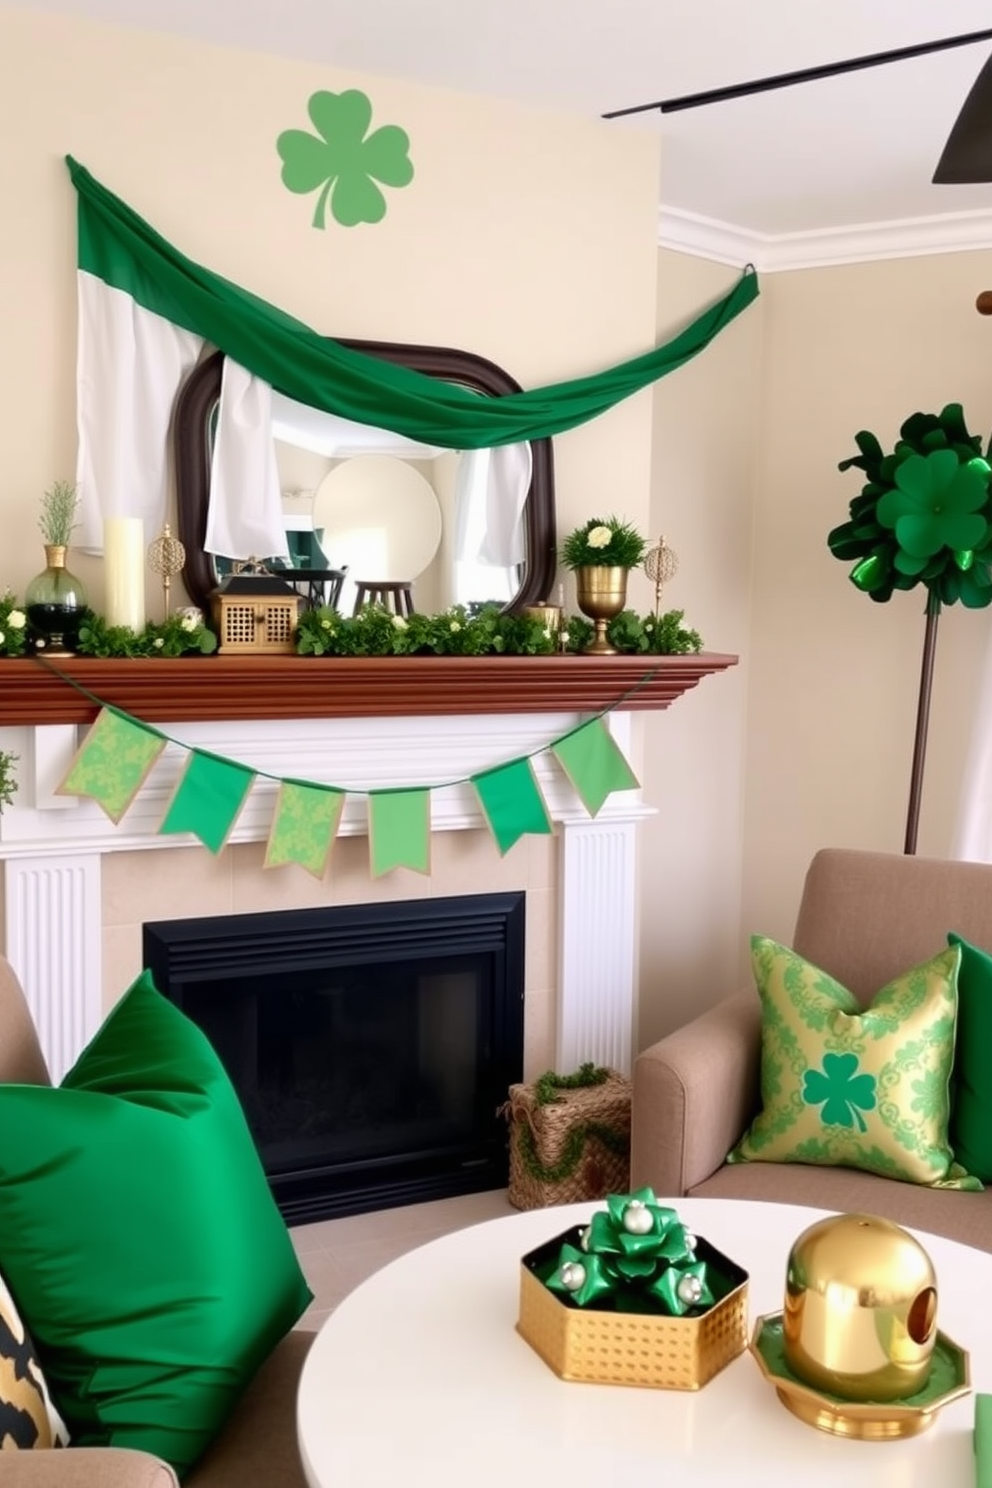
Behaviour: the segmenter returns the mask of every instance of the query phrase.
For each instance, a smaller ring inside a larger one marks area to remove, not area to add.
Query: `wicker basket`
[[[600,1198],[628,1190],[631,1111],[631,1083],[615,1070],[607,1070],[600,1082],[576,1087],[557,1087],[554,1101],[540,1103],[536,1084],[514,1084],[503,1110],[511,1123],[509,1201],[518,1209],[525,1210]]]
[[[540,1277],[553,1267],[563,1244],[579,1245],[582,1230],[578,1226],[522,1258],[518,1331],[557,1375],[567,1380],[682,1390],[698,1390],[747,1347],[747,1273],[699,1237],[697,1255],[705,1261],[721,1295],[715,1304],[698,1317],[618,1312],[568,1305],[546,1286]]]

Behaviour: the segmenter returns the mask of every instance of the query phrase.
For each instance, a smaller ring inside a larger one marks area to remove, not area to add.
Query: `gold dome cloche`
[[[933,1265],[922,1245],[902,1227],[882,1218],[864,1214],[840,1214],[814,1223],[795,1240],[788,1259],[783,1318],[783,1344],[787,1365],[801,1381],[853,1401],[894,1401],[911,1396],[927,1383],[936,1336],[937,1288]]]

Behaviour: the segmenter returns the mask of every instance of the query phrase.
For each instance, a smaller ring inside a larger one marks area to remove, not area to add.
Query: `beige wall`
[[[682,566],[665,604],[684,608],[710,649],[741,652],[737,674],[713,678],[650,724],[646,784],[661,813],[646,835],[642,912],[641,1043],[714,1001],[747,975],[746,942],[751,931],[791,939],[805,867],[818,846],[837,845],[900,852],[904,841],[924,630],[925,595],[918,589],[879,606],[857,591],[826,543],[861,484],[858,472],[839,473],[837,463],[855,451],[854,432],[871,428],[890,449],[907,415],[960,400],[972,431],[987,439],[992,423],[992,327],[974,311],[975,295],[992,282],[992,252],[972,252],[763,275],[761,299],[702,359],[657,387],[652,520],[680,552]],[[920,854],[951,855],[963,772],[992,622],[992,610],[973,612],[954,605],[940,619],[918,847]],[[684,313],[706,281],[723,286],[726,271],[663,252],[660,257],[660,317],[673,305]]]
[[[641,833],[640,1036],[642,1046],[723,995],[739,964],[745,701],[750,671],[751,545],[766,305],[763,295],[698,358],[656,385],[651,536],[664,535],[679,557],[678,573],[662,595],[662,609],[683,609],[686,623],[700,631],[706,649],[740,655],[739,666],[709,678],[661,714],[645,715],[645,749],[642,776],[646,799],[658,812]],[[729,292],[740,271],[664,250],[659,257],[659,340],[674,334],[702,306]],[[644,578],[638,596],[642,608],[653,605],[653,587]]]
[[[590,372],[650,347],[655,331],[657,135],[378,78],[0,7],[0,133],[7,144],[4,160],[4,232],[0,241],[0,323],[4,328],[0,399],[8,414],[0,458],[1,582],[20,588],[41,565],[36,503],[45,485],[74,469],[75,246],[73,194],[62,157],[70,152],[184,252],[331,334],[461,345],[502,363],[525,387]],[[275,142],[282,129],[307,125],[306,103],[313,90],[362,88],[373,101],[373,126],[392,121],[408,131],[416,174],[411,187],[389,193],[387,216],[376,226],[311,228],[314,198],[290,194],[281,184]],[[559,508],[564,523],[577,524],[609,500],[640,520],[648,514],[651,396],[645,393],[557,442]],[[76,565],[102,599],[100,565],[77,556]]]
[[[766,348],[760,467],[755,512],[754,598],[748,709],[744,886],[744,927],[784,938],[791,936],[804,867],[818,846],[837,845],[901,852],[904,841],[924,630],[925,592],[919,588],[877,605],[857,590],[827,547],[827,532],[848,517],[848,502],[860,489],[859,471],[838,472],[837,463],[855,451],[853,434],[866,427],[891,449],[902,421],[915,410],[937,411],[950,400],[962,402],[970,429],[985,440],[992,425],[992,327],[975,312],[975,294],[992,281],[992,253],[971,252],[779,274],[766,278]],[[973,690],[981,670],[992,611],[971,612],[957,604],[940,619],[918,848],[920,854],[950,855],[962,772],[973,715]]]

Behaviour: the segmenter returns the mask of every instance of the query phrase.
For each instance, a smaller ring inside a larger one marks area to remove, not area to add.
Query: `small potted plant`
[[[50,654],[65,655],[73,648],[80,624],[85,615],[87,601],[84,585],[66,566],[66,552],[76,521],[78,495],[76,485],[59,479],[43,494],[39,522],[45,550],[46,569],[30,582],[25,593],[25,610],[35,649],[49,648]]]
[[[562,547],[561,562],[575,573],[577,602],[581,610],[595,622],[595,637],[584,649],[585,654],[616,655],[616,648],[609,643],[606,632],[608,622],[623,611],[626,601],[628,572],[642,562],[648,545],[633,525],[615,516],[605,518],[593,518],[569,534]]]

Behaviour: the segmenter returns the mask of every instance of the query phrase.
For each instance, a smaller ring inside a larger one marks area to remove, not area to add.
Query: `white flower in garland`
[[[25,613],[17,609],[12,609],[7,618],[10,629],[19,630],[24,628],[26,621]]]
[[[184,631],[188,632],[192,632],[196,630],[199,622],[192,616],[186,615],[181,618],[181,626]]]
[[[607,546],[611,540],[612,534],[611,529],[603,524],[592,528],[588,533],[586,539],[589,546],[595,549],[601,549]]]
[[[407,627],[407,622],[404,617],[397,615],[392,618],[392,625],[398,630],[405,630]]]

